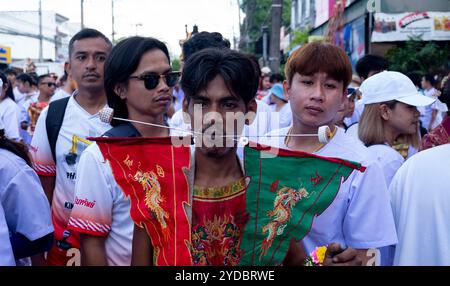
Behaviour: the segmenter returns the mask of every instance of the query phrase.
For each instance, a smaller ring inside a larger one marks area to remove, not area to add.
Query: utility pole
[[[239,30],[238,28],[239,34],[239,38],[243,37],[242,36],[241,31],[241,15],[240,0],[237,0],[238,17],[238,24]],[[235,36],[234,40],[235,44],[234,42],[234,49],[237,49],[237,42],[236,44],[237,40]],[[241,39],[238,40],[241,42]],[[234,36],[234,32],[233,30],[233,34]]]
[[[271,34],[270,41],[271,41],[270,45],[269,66],[274,73],[278,73],[280,65],[280,33],[282,17],[282,6],[283,0],[272,0],[271,13]]]
[[[112,10],[112,41],[114,45],[115,39],[115,32],[114,17],[114,0],[111,0]]]
[[[42,23],[42,5],[41,0],[39,0],[39,62],[42,62],[43,60],[43,40]]]
[[[138,36],[138,27],[143,25],[141,24],[143,23],[137,23],[135,24],[136,30],[136,36]]]
[[[84,29],[84,0],[81,0],[81,29]]]
[[[268,62],[268,26],[262,26],[262,31],[263,41],[262,46],[263,44],[263,66],[266,66]]]

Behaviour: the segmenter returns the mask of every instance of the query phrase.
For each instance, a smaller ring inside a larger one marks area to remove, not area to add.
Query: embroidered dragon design
[[[143,172],[138,170],[133,178],[136,182],[140,183],[143,188],[145,192],[145,204],[156,218],[160,224],[162,229],[166,229],[167,225],[166,220],[170,219],[169,218],[169,214],[161,207],[161,203],[163,203],[164,199],[161,194],[161,187],[158,181],[158,177],[153,171],[147,172]]]
[[[285,228],[291,217],[292,208],[296,205],[297,202],[309,195],[305,188],[297,190],[287,187],[283,187],[277,192],[277,196],[275,197],[273,210],[267,211],[267,216],[273,219],[263,227],[262,230],[262,234],[265,235],[268,231],[267,237],[265,237],[262,243],[261,248],[260,258],[267,254],[268,250],[271,246],[276,236],[283,234]]]

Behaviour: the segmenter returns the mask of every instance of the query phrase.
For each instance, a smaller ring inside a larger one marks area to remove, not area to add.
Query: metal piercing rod
[[[327,143],[329,138],[330,131],[328,126],[320,126],[318,132],[319,133],[307,134],[299,134],[277,135],[251,135],[247,136],[225,135],[218,135],[218,137],[232,138],[236,142],[240,142],[244,144],[248,143],[248,137],[252,138],[269,137],[283,137],[287,136],[298,137],[307,137],[318,136],[321,143]],[[168,129],[171,129],[186,133],[193,135],[199,135],[203,137],[204,133],[196,131],[188,131],[184,129],[157,124],[121,118],[112,116],[112,111],[106,108],[100,112],[100,120],[107,123],[110,123],[112,119],[128,122],[140,124]],[[240,139],[236,139],[236,137],[240,137]]]
[[[116,117],[112,117],[113,119],[123,121],[147,125],[157,127],[176,130],[181,132],[190,134],[196,136],[194,135],[202,136],[205,134],[201,132],[192,131],[188,131],[184,129],[172,127],[156,124],[138,121],[129,119],[125,119]],[[287,135],[283,135],[277,134],[279,135],[251,135],[247,136],[229,135],[218,135],[218,137],[233,138],[234,141],[239,143],[239,142],[245,145],[248,143],[248,137],[252,138],[269,137],[267,138],[274,137],[284,137]],[[287,136],[298,137],[308,137],[317,136],[321,137],[319,133],[314,133],[310,134],[290,134]],[[236,137],[240,137],[240,139],[236,139]]]
[[[184,129],[162,125],[151,123],[139,121],[128,119],[121,118],[117,117],[112,117],[112,119],[134,123],[136,123],[146,125],[163,128],[167,129],[171,129],[179,131],[186,133],[196,134],[198,135],[202,135],[202,132],[188,131]]]
[[[164,125],[155,124],[146,122],[138,121],[129,119],[125,119],[117,117],[112,117],[112,119],[134,123],[136,123],[146,125],[163,128],[167,129],[171,129],[176,130],[181,132],[190,134],[195,136],[196,135],[201,135],[199,136],[205,135],[201,132],[192,131],[188,131],[184,129],[166,126]],[[226,135],[225,135],[220,136],[223,137],[237,137],[233,135],[232,136]],[[240,142],[240,140],[236,139],[232,139],[236,142]]]

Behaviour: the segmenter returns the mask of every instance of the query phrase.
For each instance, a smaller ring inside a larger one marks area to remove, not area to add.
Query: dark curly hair
[[[203,31],[195,35],[183,44],[182,48],[183,56],[184,61],[186,61],[195,53],[206,48],[230,49],[231,45],[227,39],[223,38],[222,34],[215,32],[209,32]]]
[[[181,82],[181,86],[188,101],[207,87],[209,83],[215,79],[219,74],[223,79],[228,89],[233,95],[244,100],[246,105],[255,97],[257,92],[260,74],[260,70],[258,65],[253,58],[245,54],[235,51],[227,49],[208,48],[200,51],[191,56],[187,61],[183,69],[183,76]]]

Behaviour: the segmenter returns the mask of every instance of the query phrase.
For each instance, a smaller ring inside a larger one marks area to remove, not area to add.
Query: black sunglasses
[[[159,83],[160,78],[164,76],[166,83],[168,87],[173,87],[178,83],[181,73],[182,72],[176,71],[173,72],[169,72],[164,74],[151,73],[147,73],[142,75],[136,76],[132,76],[128,77],[131,79],[136,79],[144,81],[144,85],[147,90],[151,90],[157,87]]]
[[[52,87],[56,87],[56,84],[51,82],[42,82],[41,85],[42,85],[46,84],[49,88]]]

